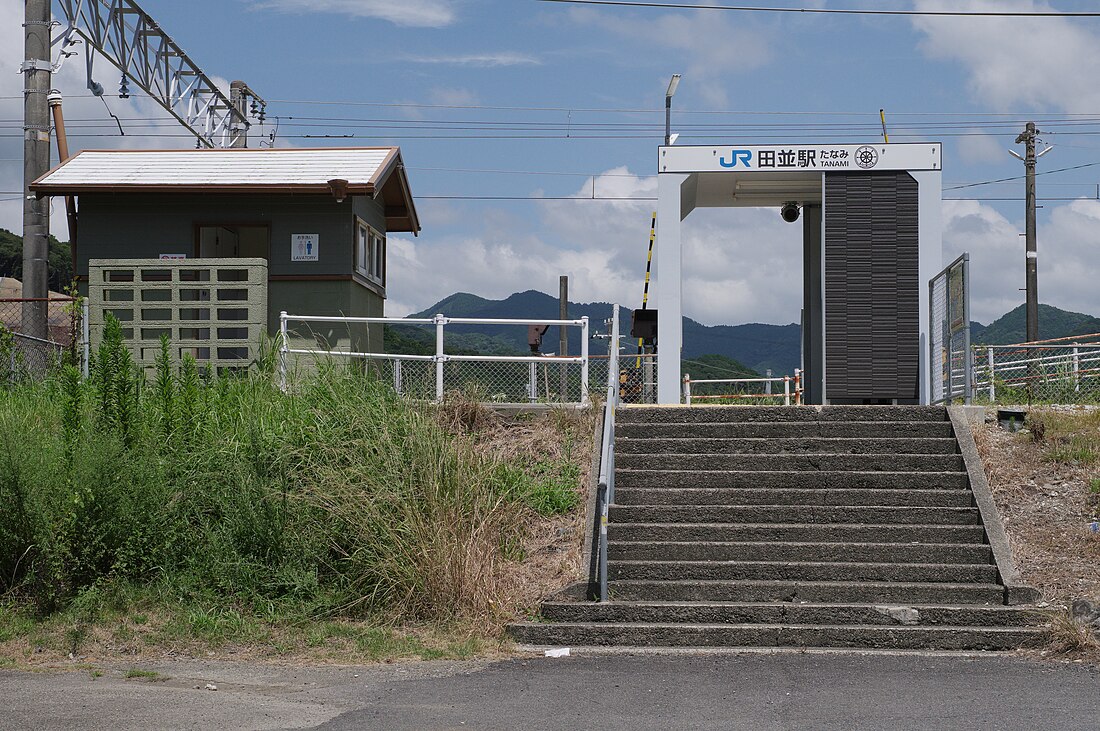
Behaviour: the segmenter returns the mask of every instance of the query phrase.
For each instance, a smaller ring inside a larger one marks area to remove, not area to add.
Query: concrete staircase
[[[952,425],[943,407],[800,407],[621,408],[617,415],[615,503],[609,508],[608,603],[586,602],[581,585],[542,604],[539,621],[511,625],[510,632],[517,641],[538,645],[887,648],[894,649],[997,650],[1040,644],[1046,639],[1040,616],[1027,607],[1006,605],[1008,592],[998,571]]]

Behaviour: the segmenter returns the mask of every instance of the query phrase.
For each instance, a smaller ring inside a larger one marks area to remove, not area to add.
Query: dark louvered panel
[[[918,207],[917,184],[907,173],[839,173],[826,175],[824,208],[826,369],[827,395],[830,400],[914,399],[918,397],[919,345]]]

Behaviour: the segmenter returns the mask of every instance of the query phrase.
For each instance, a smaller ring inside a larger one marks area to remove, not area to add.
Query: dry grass
[[[975,435],[995,500],[1009,536],[1014,559],[1026,583],[1040,590],[1047,601],[1063,603],[1078,597],[1100,597],[1100,533],[1091,532],[1090,525],[1099,518],[1092,484],[1100,475],[1100,465],[1066,457],[1065,445],[1090,434],[1100,415],[1097,411],[1080,415],[1039,412],[1032,423],[1042,423],[1045,432],[1039,439],[1031,430],[1012,434],[992,424],[976,429]]]
[[[596,410],[552,409],[544,414],[515,417],[504,416],[476,402],[460,397],[450,397],[438,410],[438,421],[450,432],[468,440],[475,452],[490,459],[516,461],[534,465],[541,463],[573,463],[578,470],[577,490],[580,494],[580,508],[561,516],[547,517],[532,514],[528,516],[519,546],[522,560],[501,566],[501,610],[496,616],[507,621],[519,614],[534,611],[540,601],[565,586],[583,577],[582,554],[584,539],[584,504],[591,466],[591,444]]]
[[[1078,656],[1093,659],[1100,659],[1100,641],[1091,627],[1075,620],[1068,611],[1060,610],[1049,613],[1050,621],[1049,625],[1050,637],[1049,650],[1060,655]]]
[[[1100,455],[1100,411],[1035,410],[1028,417],[1028,428],[1014,435],[991,422],[973,431],[995,501],[1009,538],[1014,560],[1025,583],[1039,590],[1051,608],[1047,613],[1052,643],[1041,655],[1093,661],[1100,660],[1100,643],[1092,629],[1074,619],[1068,607],[1075,598],[1100,598],[1100,534],[1091,529],[1100,516],[1100,465],[1094,455]]]

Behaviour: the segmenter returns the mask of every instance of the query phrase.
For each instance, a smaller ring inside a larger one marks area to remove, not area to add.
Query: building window
[[[386,249],[385,236],[364,223],[360,221],[357,228],[356,249],[356,271],[370,281],[381,286],[385,287],[386,261],[385,263]]]
[[[368,250],[369,228],[365,225],[360,223],[357,229],[356,271],[364,277],[368,276]]]
[[[372,277],[377,283],[384,286],[385,282],[385,238],[375,230],[372,234],[372,247],[371,262],[373,270]]]

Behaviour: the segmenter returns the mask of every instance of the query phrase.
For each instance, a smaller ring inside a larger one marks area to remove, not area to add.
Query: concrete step
[[[674,487],[686,488],[727,487],[783,488],[894,489],[969,489],[967,473],[958,471],[944,472],[852,471],[848,472],[794,471],[782,470],[769,472],[749,471],[728,471],[715,469],[693,470],[641,470],[623,469],[620,464],[615,474],[616,489],[627,487],[651,488]]]
[[[958,453],[957,441],[953,438],[871,438],[867,437],[851,438],[710,438],[688,437],[666,438],[640,438],[617,435],[615,446],[616,455],[637,454],[690,454],[699,455],[744,454],[782,455],[797,454],[874,454],[937,455]]]
[[[967,584],[996,583],[999,577],[994,565],[835,562],[737,561],[708,560],[704,561],[620,561],[609,561],[608,572],[609,581],[630,580],[674,581],[698,580],[703,581],[857,581]]]
[[[509,626],[509,634],[520,643],[539,645],[669,647],[773,647],[868,648],[949,650],[1004,650],[1040,646],[1046,641],[1047,633],[1044,629],[1023,627],[917,626],[758,624],[740,625],[736,624],[574,623],[541,624],[527,623]]]
[[[1042,625],[1047,617],[1033,608],[1001,605],[961,605],[839,604],[772,602],[649,602],[609,601],[605,602],[547,602],[540,607],[540,616],[543,621],[577,623],[647,623],[836,625],[845,624],[895,626],[900,624],[926,626],[954,625],[993,627],[1024,627]]]
[[[737,454],[681,454],[671,453],[645,454],[615,453],[615,464],[618,469],[776,471],[821,471],[832,472],[845,471],[868,472],[882,471],[899,472],[961,472],[966,469],[961,455],[908,455],[886,454],[847,455],[825,454],[816,455],[796,454],[741,455]]]
[[[643,406],[625,406],[617,410],[616,419],[618,423],[659,423],[744,422],[762,423],[777,422],[820,422],[843,421],[848,422],[949,421],[946,408],[935,406],[832,406],[826,407],[804,406],[667,406],[663,407]]]
[[[865,422],[838,421],[810,422],[707,422],[673,423],[622,422],[617,420],[616,435],[627,438],[816,438],[851,438],[862,437],[885,438],[954,438],[951,422],[900,421],[896,422],[883,421]]]
[[[609,519],[613,522],[636,523],[673,523],[677,522],[698,523],[840,523],[886,525],[922,524],[959,525],[981,523],[978,508],[871,506],[712,505],[700,506],[648,505],[622,505],[612,504],[609,511]]]
[[[609,561],[665,560],[694,561],[709,560],[782,561],[872,562],[906,563],[992,564],[993,558],[990,546],[982,544],[942,544],[850,542],[846,543],[812,542],[717,542],[699,541],[659,542],[655,541],[629,542],[617,540],[609,544]]]
[[[613,601],[742,602],[884,603],[919,604],[991,604],[1000,605],[1004,603],[1004,586],[992,583],[836,581],[750,580],[685,580],[672,581],[650,580],[609,580],[609,595]]]
[[[762,488],[648,488],[616,487],[614,498],[616,503],[622,505],[758,505],[762,504],[781,505],[846,505],[968,507],[973,506],[973,495],[967,490],[841,489]]]
[[[982,525],[912,524],[906,525],[886,524],[766,523],[748,524],[693,522],[671,523],[632,523],[617,521],[608,524],[608,533],[612,548],[618,543],[646,541],[669,542],[696,542],[700,541],[731,542],[745,541],[760,542],[776,541],[783,542],[847,543],[858,542],[883,543],[954,544],[963,543],[985,545],[985,531]]]

